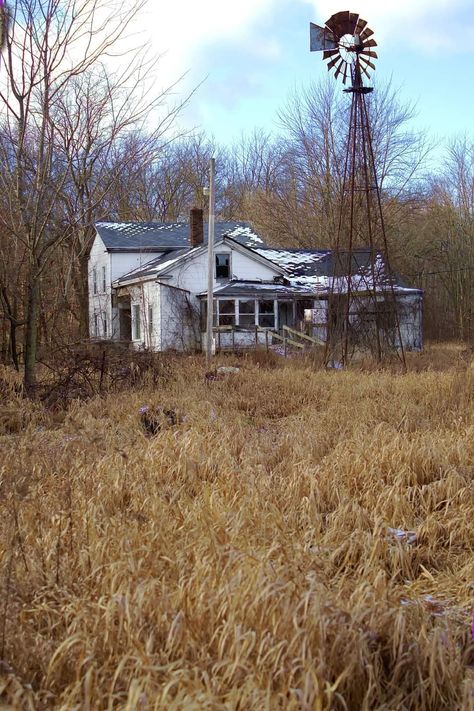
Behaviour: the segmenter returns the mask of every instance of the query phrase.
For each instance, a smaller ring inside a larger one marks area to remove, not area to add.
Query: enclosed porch
[[[320,309],[323,303],[308,294],[292,293],[287,288],[284,293],[272,293],[260,288],[261,294],[255,288],[253,293],[225,294],[215,294],[213,301],[213,336],[216,350],[237,350],[245,348],[268,347],[276,344],[287,343],[295,346],[320,342],[322,334],[317,334],[308,315],[313,313],[315,308]],[[207,300],[201,296],[201,343],[206,347]]]

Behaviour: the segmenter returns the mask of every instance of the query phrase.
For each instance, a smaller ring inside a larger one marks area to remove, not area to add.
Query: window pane
[[[260,314],[274,314],[274,302],[270,300],[264,300],[266,301],[261,301],[259,304],[259,310]]]
[[[234,325],[235,321],[235,316],[233,315],[220,315],[219,321],[219,325],[222,326],[230,326]]]
[[[102,288],[103,292],[106,292],[106,268],[104,265],[102,268]]]
[[[220,300],[219,303],[219,313],[222,314],[230,314],[235,315],[235,304],[234,300]]]
[[[153,330],[153,307],[149,305],[148,310],[148,331],[151,337]]]
[[[270,315],[260,314],[259,320],[259,324],[261,327],[268,328],[274,328],[275,323],[275,319],[274,315]]]
[[[216,254],[216,279],[223,278],[228,278],[230,274],[230,254]]]
[[[202,316],[201,325],[201,330],[204,332],[207,328],[207,300],[203,300],[201,303],[201,318]],[[217,301],[215,298],[213,301],[213,326],[215,327],[217,324]]]
[[[253,300],[240,300],[239,303],[239,313],[242,314],[254,314],[255,312],[255,301]]]
[[[239,318],[239,325],[245,327],[251,327],[255,326],[255,316],[254,314],[250,315],[248,315],[240,313]]]
[[[138,305],[133,305],[134,328],[134,339],[140,339],[141,335],[140,324],[140,306]]]

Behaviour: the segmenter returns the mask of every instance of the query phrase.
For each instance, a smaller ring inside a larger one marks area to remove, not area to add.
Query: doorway
[[[122,296],[117,299],[119,318],[119,339],[122,341],[132,341],[131,316],[131,299],[129,295],[127,296]]]

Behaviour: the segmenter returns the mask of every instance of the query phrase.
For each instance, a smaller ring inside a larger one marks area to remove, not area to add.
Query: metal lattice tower
[[[391,271],[383,212],[366,97],[373,91],[372,87],[364,86],[363,77],[369,77],[377,55],[373,48],[377,46],[372,31],[358,14],[345,11],[333,15],[323,27],[310,23],[310,51],[322,51],[329,71],[334,70],[335,78],[341,77],[344,85],[349,80],[350,86],[343,91],[352,95],[340,201],[338,228],[333,247],[333,274],[331,279],[327,313],[326,364],[335,359],[347,365],[355,351],[369,353],[380,362],[396,354],[405,366],[405,357],[402,340],[394,279]]]

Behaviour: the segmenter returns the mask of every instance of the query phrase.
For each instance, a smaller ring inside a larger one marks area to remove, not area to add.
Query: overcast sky
[[[204,80],[182,119],[187,126],[201,127],[225,144],[255,126],[275,128],[276,113],[294,87],[305,86],[328,73],[319,53],[309,53],[309,21],[322,24],[335,12],[347,9],[358,12],[374,31],[378,43],[377,80],[384,81],[391,77],[400,90],[402,99],[416,102],[418,112],[417,125],[428,128],[435,136],[444,137],[472,130],[474,106],[473,78],[474,58],[474,0],[360,0],[353,7],[329,0],[165,0],[154,0],[147,11],[146,24],[156,51],[164,54],[160,66],[160,80],[165,86],[187,71],[181,87],[184,93]]]

